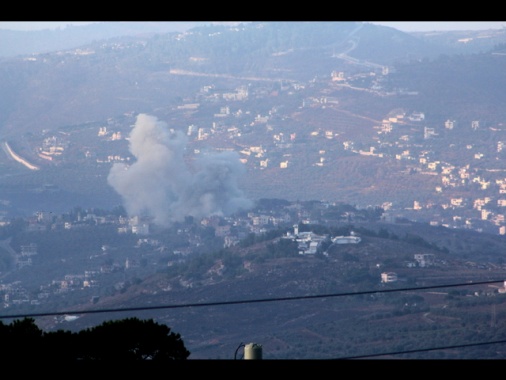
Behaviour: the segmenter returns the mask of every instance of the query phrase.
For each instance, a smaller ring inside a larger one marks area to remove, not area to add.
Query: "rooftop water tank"
[[[245,345],[244,352],[244,359],[247,360],[258,360],[262,359],[262,346],[258,344],[254,343],[250,343]]]

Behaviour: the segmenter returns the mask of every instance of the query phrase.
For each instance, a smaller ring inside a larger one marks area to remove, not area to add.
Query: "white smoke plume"
[[[181,132],[171,131],[165,122],[159,121],[156,117],[144,114],[139,114],[130,136],[130,151],[137,161],[130,165],[115,163],[112,167],[108,176],[108,182],[123,199],[124,206],[129,215],[150,216],[157,225],[168,226],[174,222],[183,220],[187,215],[199,218],[215,215],[226,216],[242,209],[249,209],[254,203],[246,198],[237,186],[237,180],[243,173],[244,168],[235,152],[225,152],[206,155],[197,159],[191,168],[185,162],[184,154],[187,142],[186,136]]]

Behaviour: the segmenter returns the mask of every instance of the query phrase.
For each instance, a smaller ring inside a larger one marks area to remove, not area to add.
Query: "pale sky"
[[[501,29],[506,26],[506,21],[501,22],[497,21],[419,21],[414,21],[376,22],[371,21],[371,23],[392,27],[405,32],[432,31],[470,30]]]
[[[64,29],[68,24],[77,25],[85,25],[91,23],[89,22],[56,21],[31,21],[27,22],[21,21],[0,21],[0,29],[4,29],[22,31],[52,29],[60,28]]]
[[[506,27],[506,21],[417,21],[367,21],[373,23],[392,27],[405,32],[430,31],[468,30],[502,29]],[[59,28],[63,29],[68,25],[85,25],[91,23],[82,21],[77,22],[69,21],[34,21],[26,22],[0,21],[0,29],[21,30],[31,30],[54,29]]]

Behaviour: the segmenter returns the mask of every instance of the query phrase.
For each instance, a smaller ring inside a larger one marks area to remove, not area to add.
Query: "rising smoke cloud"
[[[185,163],[184,154],[188,139],[182,132],[170,130],[165,122],[159,121],[156,117],[145,114],[139,114],[134,127],[130,134],[129,150],[137,160],[132,164],[115,163],[108,174],[108,182],[123,199],[124,206],[129,215],[150,216],[155,224],[167,226],[176,221],[182,221],[188,216],[199,218],[215,215],[226,216],[242,209],[249,209],[254,203],[245,197],[237,185],[237,179],[243,174],[244,168],[236,152],[223,152],[199,156],[191,168]]]

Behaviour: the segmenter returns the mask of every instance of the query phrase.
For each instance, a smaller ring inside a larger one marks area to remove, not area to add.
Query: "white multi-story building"
[[[398,279],[398,277],[396,273],[394,272],[384,272],[382,273],[381,274],[381,282],[384,283],[396,282]]]

